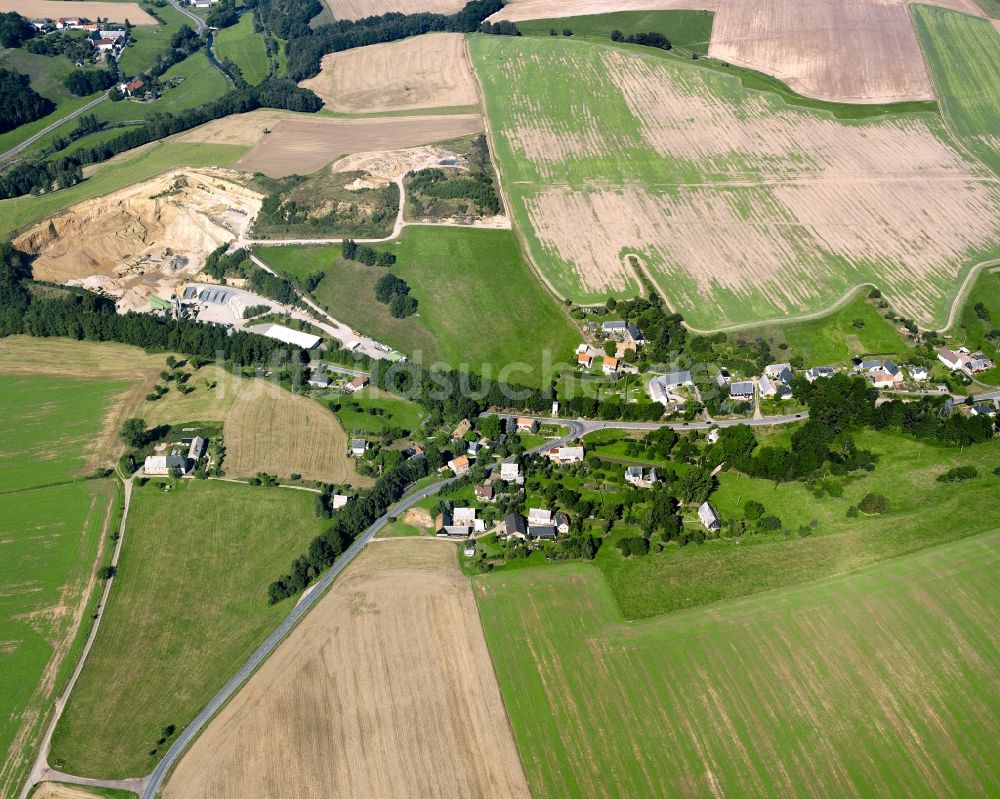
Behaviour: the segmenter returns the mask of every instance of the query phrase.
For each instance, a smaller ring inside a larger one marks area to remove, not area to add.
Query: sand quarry
[[[30,19],[35,18],[57,19],[61,17],[81,17],[95,21],[99,19],[122,23],[127,20],[134,25],[157,25],[157,21],[136,3],[130,2],[96,2],[68,0],[0,0],[0,12],[15,11]]]
[[[164,799],[233,799],[287,795],[290,784],[301,799],[320,799],[334,792],[339,799],[395,799],[437,797],[529,799],[529,793],[496,680],[469,581],[458,570],[454,543],[429,538],[387,540],[369,544],[359,557],[203,733],[180,762],[164,791]]]
[[[521,20],[605,13],[609,11],[691,9],[716,11],[708,54],[721,60],[748,67],[776,76],[801,94],[827,100],[860,103],[880,103],[933,98],[932,86],[907,9],[908,0],[619,0],[514,0],[490,19]],[[926,0],[930,3],[980,16],[984,15],[973,0]]]
[[[310,89],[322,98],[328,108],[341,113],[370,113],[456,106],[478,105],[478,95],[464,37],[457,33],[433,33],[396,42],[374,45],[326,55],[323,59],[321,74],[299,84]]]
[[[38,225],[16,239],[15,246],[37,256],[32,267],[36,279],[87,287],[117,299],[120,310],[147,310],[150,293],[167,298],[174,287],[198,273],[210,251],[240,235],[259,210],[263,196],[242,186],[240,174],[223,170],[178,169],[107,196],[80,203],[64,213]]]

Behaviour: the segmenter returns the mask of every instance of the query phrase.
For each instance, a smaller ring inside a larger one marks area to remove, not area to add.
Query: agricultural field
[[[133,29],[130,42],[122,52],[119,61],[120,70],[127,76],[135,76],[152,67],[160,53],[168,49],[173,36],[183,25],[191,23],[189,19],[170,4],[155,8],[157,16],[163,20],[163,24],[138,27]]]
[[[478,106],[478,93],[468,54],[464,36],[457,33],[432,33],[395,42],[367,46],[324,56],[321,74],[299,83],[319,95],[328,109],[345,114],[370,114],[436,108]]]
[[[392,318],[386,306],[375,300],[374,285],[385,270],[339,259],[340,246],[287,248],[259,248],[258,253],[272,267],[297,277],[325,270],[327,274],[312,294],[334,317],[411,356],[428,366],[443,362],[455,367],[465,362],[475,371],[485,373],[488,367],[492,376],[512,364],[525,364],[525,369],[507,370],[506,379],[513,383],[539,384],[543,354],[548,351],[557,362],[577,345],[578,333],[553,299],[540,288],[525,263],[511,231],[464,228],[408,227],[399,239],[378,247],[398,255],[391,272],[406,280],[418,302],[417,314],[403,319]]]
[[[575,40],[592,37],[598,40],[607,41],[613,31],[618,30],[626,35],[640,33],[657,32],[667,37],[675,49],[706,53],[711,37],[713,14],[707,11],[687,10],[650,10],[646,11],[623,11],[558,18],[524,20],[515,23],[523,36],[550,36],[553,29],[561,36],[566,28],[570,29]]]
[[[134,25],[155,25],[157,21],[134,2],[119,2],[115,0],[102,1],[98,0],[0,0],[0,12],[15,11],[28,18],[42,18],[57,19],[61,17],[77,16],[93,20],[101,19],[113,22],[124,23],[126,19]]]
[[[622,796],[923,795],[988,795],[1000,791],[993,744],[1000,733],[1000,709],[993,668],[999,654],[995,586],[1000,576],[1000,535],[994,531],[858,571],[796,587],[625,625],[599,572],[583,564],[505,572],[474,578],[474,590],[504,699],[534,797],[603,796],[612,784]]]
[[[76,774],[115,778],[147,774],[166,748],[157,742],[163,728],[173,723],[179,730],[195,715],[289,610],[288,603],[266,604],[266,587],[288,562],[290,552],[300,552],[324,525],[313,511],[313,495],[301,491],[259,488],[214,481],[179,481],[166,492],[158,480],[134,489],[118,574],[94,647],[56,730],[49,759],[51,766]],[[108,713],[113,707],[129,707],[129,713]]]
[[[368,388],[339,400],[340,408],[335,412],[348,435],[361,434],[378,435],[390,428],[409,430],[411,434],[417,433],[427,414],[422,407],[413,402],[376,389]]]
[[[988,20],[925,5],[913,5],[910,10],[930,67],[931,75],[947,123],[963,144],[1000,174],[1000,66],[994,56],[1000,47],[1000,31]]]
[[[294,174],[306,175],[311,174],[338,158],[352,153],[412,147],[483,132],[483,119],[477,114],[457,114],[453,115],[388,117],[346,120],[299,115],[278,120],[269,131],[237,164],[237,168],[250,172],[259,172],[272,177],[283,177]]]
[[[871,450],[879,458],[873,472],[860,472],[845,479],[831,478],[843,495],[815,494],[810,485],[800,482],[775,483],[724,470],[719,476],[719,487],[709,500],[723,519],[743,518],[742,508],[750,499],[762,502],[768,514],[778,517],[786,531],[680,547],[669,543],[663,551],[639,558],[623,558],[613,546],[602,547],[596,559],[625,618],[638,619],[830,576],[991,529],[1000,513],[1000,478],[992,472],[1000,466],[1000,439],[964,450],[932,444],[889,433],[865,430],[851,434],[858,448]],[[890,499],[891,512],[884,516],[847,517],[847,509],[871,491]],[[937,477],[955,466],[976,466],[979,477],[958,484],[937,482]],[[807,538],[795,532],[801,525],[811,526]],[[781,447],[776,439],[765,443]]]
[[[70,785],[64,783],[42,782],[31,794],[31,799],[135,799],[136,794],[126,790]]]
[[[444,14],[451,14],[460,10],[466,4],[461,0],[324,0],[335,19],[353,20],[395,12],[403,14],[411,14],[421,12],[430,12]]]
[[[130,348],[53,340],[40,341],[37,349],[30,346],[35,340],[16,337],[0,340],[0,669],[3,673],[5,690],[0,693],[0,795],[13,795],[30,764],[55,696],[62,690],[81,645],[100,560],[117,517],[118,496],[112,480],[83,480],[98,468],[113,464],[121,447],[117,440],[117,419],[135,403],[135,392],[143,387],[142,356],[130,365],[122,357]],[[80,361],[73,360],[71,350],[80,348]]]
[[[323,796],[333,784],[344,798],[431,796],[530,797],[498,690],[469,582],[458,570],[454,543],[411,539],[371,543],[250,680],[209,725],[175,769],[163,792],[165,799],[223,799],[280,794],[282,785],[294,784],[302,796]]]
[[[349,482],[358,486],[370,485],[372,481],[357,474],[353,462],[348,456],[348,443],[344,429],[333,414],[322,405],[301,395],[297,395],[264,380],[252,380],[243,386],[225,417],[224,433],[226,449],[225,470],[229,477],[250,476],[263,471],[286,479],[295,472],[306,479],[335,483]]]
[[[563,37],[472,37],[469,46],[484,89],[494,152],[513,211],[534,260],[556,293],[583,302],[636,293],[639,280],[624,256],[632,253],[669,302],[697,330],[820,312],[861,282],[877,283],[897,310],[927,327],[942,323],[963,274],[972,264],[1000,253],[1000,221],[991,210],[1000,199],[1000,185],[988,171],[950,146],[940,121],[932,114],[908,113],[873,119],[840,121],[823,112],[787,105],[780,96],[745,89],[739,78],[660,51],[647,54]]]
[[[243,77],[250,85],[257,85],[269,75],[270,66],[263,37],[254,30],[253,13],[244,13],[237,25],[219,31],[214,38],[214,49],[219,60],[229,59],[239,67]]]

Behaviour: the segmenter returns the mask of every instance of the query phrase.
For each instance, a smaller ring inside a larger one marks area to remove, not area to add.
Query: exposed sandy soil
[[[292,473],[301,474],[304,478],[335,482],[348,482],[357,486],[372,485],[372,479],[357,475],[353,462],[347,455],[348,446],[346,434],[336,417],[319,403],[300,395],[296,395],[264,380],[244,380],[239,392],[225,418],[224,433],[226,452],[224,467],[229,477],[252,476],[261,471],[287,478]]]
[[[324,0],[336,19],[345,19],[350,20],[380,15],[390,12],[399,12],[405,14],[409,14],[421,12],[431,12],[445,14],[450,14],[460,10],[466,4],[461,0]]]
[[[404,522],[425,531],[434,526],[434,521],[429,511],[423,508],[412,508],[405,513],[404,518]]]
[[[273,177],[281,177],[293,174],[310,174],[339,157],[358,152],[412,147],[455,138],[464,135],[484,132],[483,118],[478,115],[461,115],[421,116],[351,120],[312,118],[281,119],[273,127],[271,133],[267,135],[236,164],[237,168],[252,172],[260,172]]]
[[[537,166],[550,185],[526,199],[526,208],[542,245],[573,266],[588,291],[622,290],[635,281],[619,256],[623,250],[635,251],[706,298],[721,288],[737,294],[765,291],[778,307],[789,311],[814,302],[836,269],[827,254],[831,253],[854,265],[876,265],[898,308],[919,322],[928,322],[944,286],[953,282],[966,252],[987,247],[997,234],[997,181],[969,164],[941,141],[920,117],[852,124],[784,108],[755,93],[726,98],[714,74],[608,49],[597,63],[625,100],[647,146],[678,167],[640,182],[592,181],[584,188],[559,185],[565,172],[560,163],[574,155],[600,154],[613,162],[628,163],[629,143],[616,141],[613,127],[599,124],[570,131],[556,130],[559,119],[542,116],[533,126],[501,131],[514,147]],[[517,86],[519,71],[515,65],[503,77]],[[585,114],[573,123],[588,122]]]
[[[321,97],[328,108],[343,113],[369,113],[455,106],[478,105],[478,95],[464,37],[457,33],[432,33],[395,42],[374,45],[326,55],[323,59],[321,74],[300,83]]]
[[[117,298],[121,309],[148,310],[148,296],[153,293],[168,299],[173,287],[199,272],[209,252],[234,238],[258,212],[263,196],[236,183],[240,176],[225,170],[180,169],[109,195],[78,204],[66,212],[34,227],[14,241],[21,250],[37,255],[32,268],[37,279],[83,286]]]
[[[776,76],[804,95],[843,102],[875,103],[934,98],[931,83],[907,10],[908,0],[622,0],[618,3],[607,0],[514,0],[490,19],[520,20],[581,15],[630,10],[698,9],[716,11],[708,55]],[[983,12],[970,0],[930,0],[930,3],[982,16]]]
[[[467,163],[464,157],[445,148],[437,146],[426,146],[403,149],[355,153],[338,161],[331,166],[332,172],[345,172],[362,171],[382,181],[394,180],[410,171],[417,171],[428,168],[439,166],[444,162],[453,162],[464,167]]]
[[[203,733],[177,767],[164,792],[165,799],[231,799],[286,795],[290,784],[301,799],[319,799],[335,793],[339,799],[458,797],[529,798],[529,792],[501,699],[468,580],[458,571],[454,543],[432,540],[398,539],[370,544],[327,594]]]
[[[157,25],[157,21],[146,12],[137,3],[127,2],[105,2],[49,0],[0,0],[0,12],[15,11],[28,18],[49,18],[54,20],[63,17],[83,17],[96,22],[99,19],[122,23],[127,19],[134,25]]]

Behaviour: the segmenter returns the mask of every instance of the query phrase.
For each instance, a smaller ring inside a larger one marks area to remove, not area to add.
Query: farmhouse
[[[475,508],[467,507],[459,507],[454,509],[452,514],[453,524],[458,525],[466,525],[474,528],[477,521],[477,512]]]
[[[496,497],[495,491],[492,485],[483,484],[475,486],[474,492],[477,500],[484,502],[491,502],[495,501]]]
[[[985,416],[993,418],[996,416],[996,410],[992,404],[982,403],[981,404],[973,405],[971,409],[971,414],[978,416]]]
[[[602,369],[604,374],[608,375],[617,373],[619,368],[619,362],[617,358],[605,356],[603,359]]]
[[[120,83],[118,88],[121,93],[127,96],[135,96],[145,85],[144,81],[138,78],[136,78],[130,81]]]
[[[477,442],[471,441],[467,443],[466,454],[473,457],[477,456],[479,451],[481,448],[481,444]]]
[[[698,516],[700,521],[708,530],[713,532],[720,530],[721,524],[718,515],[708,502],[703,502],[698,509]]]
[[[680,371],[657,376],[651,379],[648,384],[648,389],[652,400],[659,402],[665,406],[670,403],[670,392],[678,387],[694,385],[690,371]]]
[[[435,533],[437,537],[460,538],[468,538],[471,533],[472,529],[471,525],[459,524],[454,522],[452,517],[448,514],[441,513],[436,516],[435,523]]]
[[[469,433],[472,428],[471,422],[467,419],[463,419],[457,426],[450,437],[452,441],[457,441],[461,440]]]
[[[187,457],[190,461],[196,462],[204,456],[207,443],[205,438],[197,436],[192,439],[189,449]]]
[[[730,384],[729,395],[731,399],[742,401],[751,401],[754,397],[754,384],[750,381],[743,381]]]
[[[953,371],[961,369],[963,364],[963,360],[962,356],[945,347],[939,347],[937,350],[937,358],[949,369]]]
[[[357,438],[351,440],[351,449],[350,453],[352,457],[362,457],[367,450],[368,444],[367,440],[363,438]]]
[[[112,41],[117,43],[119,39],[126,36],[126,31],[122,30],[111,30],[101,29],[99,33],[100,38],[112,40]]]
[[[813,382],[817,379],[822,378],[831,378],[835,373],[834,367],[825,366],[820,367],[813,367],[806,371],[804,376],[809,382]]]
[[[184,457],[175,452],[165,455],[160,455],[148,456],[145,460],[143,470],[146,475],[169,475],[178,471],[183,473],[187,467],[187,462]]]
[[[604,322],[602,326],[602,331],[606,336],[625,341],[629,341],[638,344],[645,343],[642,331],[633,324],[621,320]]]
[[[911,379],[922,382],[927,380],[929,376],[928,370],[924,367],[920,366],[911,366],[908,370]]]
[[[980,351],[966,358],[964,365],[964,369],[970,373],[978,373],[993,368],[993,362]]]
[[[467,455],[463,455],[453,459],[448,462],[448,468],[458,477],[462,476],[468,473],[470,466],[470,461]]]
[[[636,466],[626,468],[624,479],[626,482],[638,488],[649,488],[658,481],[655,467],[651,468],[647,475],[642,467]]]
[[[353,393],[366,387],[369,383],[369,377],[366,375],[362,375],[355,378],[348,384],[346,388],[349,393]]]
[[[570,531],[571,523],[571,519],[569,515],[561,512],[557,512],[554,517],[554,525],[558,534],[568,534]]]
[[[115,41],[111,39],[101,38],[91,40],[94,47],[101,52],[109,52],[115,48]]]
[[[580,446],[572,447],[560,447],[549,450],[547,454],[551,461],[555,462],[561,465],[580,462],[584,459],[584,448]]]
[[[758,385],[761,398],[774,398],[778,393],[778,385],[780,385],[780,381],[770,379],[766,373],[759,378]]]
[[[510,513],[504,519],[504,536],[523,539],[527,536],[527,526],[525,518],[521,514],[515,513]]]
[[[788,382],[792,375],[790,363],[775,363],[766,366],[763,374],[772,379],[779,379]]]
[[[56,24],[57,29],[76,28],[81,25],[81,18],[58,18]]]
[[[588,352],[583,352],[577,354],[578,365],[586,368],[590,368],[593,362],[593,356]]]

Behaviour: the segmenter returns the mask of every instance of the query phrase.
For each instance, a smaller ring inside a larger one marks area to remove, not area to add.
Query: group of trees
[[[222,29],[236,25],[239,21],[239,13],[236,7],[235,0],[222,0],[211,7],[206,17],[206,24],[213,28]]]
[[[14,11],[0,13],[0,46],[7,48],[19,48],[23,43],[36,35],[36,30],[25,17]]]
[[[250,274],[247,284],[249,290],[270,298],[284,305],[291,305],[297,303],[298,295],[293,283],[285,277],[273,274],[259,267],[255,267]]]
[[[53,102],[31,89],[29,77],[16,71],[0,68],[0,134],[46,116],[54,110],[55,106]]]
[[[517,37],[522,35],[515,23],[506,20],[502,20],[497,22],[484,21],[479,27],[479,32],[484,34],[506,36],[513,36]]]
[[[79,69],[69,73],[64,82],[65,87],[73,94],[77,96],[85,96],[108,89],[115,85],[118,79],[117,73],[110,69],[93,69],[85,70]]]
[[[344,259],[358,262],[370,266],[389,267],[396,263],[396,255],[390,252],[377,250],[369,245],[365,244],[359,244],[352,239],[347,239],[342,243],[341,254]]]
[[[401,278],[392,274],[386,274],[377,281],[374,289],[376,298],[379,302],[388,305],[391,315],[396,318],[405,318],[415,313],[417,308],[417,300],[410,295],[410,286]]]
[[[208,255],[203,271],[219,281],[231,275],[244,276],[249,262],[250,255],[248,248],[241,248],[227,254],[229,244],[223,244]]]
[[[618,29],[612,31],[610,37],[613,41],[652,47],[669,51],[672,47],[670,40],[662,34],[656,32],[652,32],[631,34],[624,34]]]

